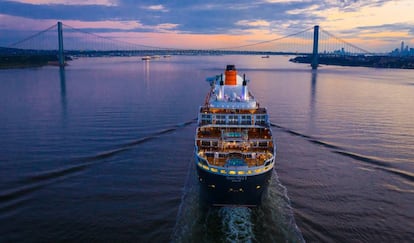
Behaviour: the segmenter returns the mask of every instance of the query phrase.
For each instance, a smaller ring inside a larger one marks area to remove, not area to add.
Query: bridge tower
[[[65,63],[65,60],[63,46],[63,38],[62,23],[60,22],[58,22],[58,33],[59,51],[58,50],[59,65],[60,67],[64,67]]]
[[[314,27],[314,31],[313,46],[313,50],[311,66],[313,70],[316,70],[318,66],[318,48],[319,30],[319,26],[317,25],[315,26]]]

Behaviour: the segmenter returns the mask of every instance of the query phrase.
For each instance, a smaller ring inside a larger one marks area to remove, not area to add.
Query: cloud
[[[111,29],[128,30],[132,30],[141,28],[145,28],[144,27],[139,21],[116,21],[112,20],[96,21],[87,21],[71,20],[67,20],[63,23],[66,25],[72,26],[77,28],[78,29]]]
[[[265,0],[265,2],[270,3],[290,3],[297,2],[301,3],[306,2],[310,2],[313,0]]]
[[[228,2],[220,0],[165,1],[149,0],[0,0],[0,29],[7,31],[19,30],[29,32],[33,30],[42,30],[54,24],[59,20],[68,25],[91,32],[102,34],[110,32],[115,33],[142,33],[149,35],[150,32],[174,35],[191,36],[191,40],[201,40],[203,35],[212,40],[216,37],[227,44],[235,43],[238,39],[242,42],[262,41],[298,32],[317,25],[341,38],[348,40],[354,40],[360,36],[359,42],[366,41],[368,46],[374,38],[408,38],[414,36],[414,18],[412,12],[414,5],[414,0],[278,0],[239,0],[235,2]],[[13,34],[5,34],[3,38],[9,38]],[[232,36],[228,40],[223,36]]]
[[[270,26],[270,23],[268,21],[264,20],[255,20],[251,21],[247,20],[240,20],[235,23],[237,25],[243,26],[256,27],[266,27]]]
[[[414,25],[409,23],[404,22],[402,23],[384,24],[380,25],[368,26],[361,26],[357,27],[357,30],[360,31],[359,36],[364,37],[369,37],[384,38],[396,40],[413,37],[414,33]]]
[[[92,21],[70,20],[66,20],[62,23],[65,25],[77,29],[85,29],[89,31],[101,32],[111,31],[115,30],[119,32],[126,31],[142,31],[146,32],[150,31],[157,32],[169,32],[173,31],[180,25],[171,23],[162,23],[155,25],[145,25],[138,21],[112,20]],[[47,19],[34,21],[33,19],[0,14],[0,29],[12,30],[16,31],[21,30],[25,30],[29,29],[33,31],[40,31],[45,29],[57,23],[57,20]]]
[[[149,27],[151,29],[155,29],[161,32],[164,32],[175,29],[179,26],[178,24],[166,23],[162,23],[164,24],[159,24],[155,26]]]
[[[305,8],[299,8],[293,9],[286,11],[287,14],[294,15],[300,15],[308,13],[310,13],[319,9],[320,7],[319,5],[315,4],[308,6]]]
[[[144,9],[153,11],[168,12],[169,12],[169,10],[165,8],[165,6],[158,4],[160,5],[153,5],[141,7]]]
[[[246,2],[241,1],[229,3],[224,1],[219,1],[215,3],[211,2],[206,3],[206,1],[200,1],[202,2],[192,5],[186,5],[188,4],[181,6],[185,9],[199,11],[217,11],[221,12],[230,11],[246,11],[261,5],[261,3],[260,2],[250,1],[244,1]]]
[[[9,0],[10,2],[14,2],[26,4],[39,5],[94,5],[113,6],[117,6],[118,4],[118,0]]]
[[[377,26],[385,24],[383,23],[391,24],[404,22],[414,24],[414,19],[412,16],[412,9],[414,9],[414,2],[410,0],[391,1],[385,2],[386,1],[377,0],[370,4],[362,4],[360,8],[356,11],[343,11],[343,9],[337,7],[333,8],[322,9],[314,14],[326,18],[320,24],[326,28],[333,29],[340,31],[348,29],[356,29],[361,26]]]
[[[1,20],[0,29],[26,30],[24,29],[37,30],[42,30],[53,25],[57,23],[57,20],[48,19],[40,20],[36,20],[28,18],[20,17],[13,16],[0,14],[0,22]],[[64,21],[64,25],[72,26],[78,29],[83,29],[87,28],[90,29],[94,28],[99,29],[105,28],[110,29],[131,30],[133,29],[146,28],[138,21],[118,21],[114,20],[92,21],[68,20]]]
[[[57,23],[53,20],[35,20],[28,18],[21,17],[2,14],[0,14],[0,29],[19,31],[19,30],[23,31],[26,30],[39,31],[47,28]]]

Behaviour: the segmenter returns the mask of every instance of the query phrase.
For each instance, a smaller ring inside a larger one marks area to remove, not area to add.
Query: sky
[[[378,52],[386,52],[400,47],[401,41],[414,48],[414,0],[408,0],[244,0],[231,1],[223,0],[172,0],[168,1],[152,0],[139,1],[131,0],[0,0],[0,46],[7,46],[34,33],[45,29],[61,21],[66,25],[99,35],[139,44],[169,48],[194,48],[207,49],[243,45],[270,40],[311,28],[316,25],[342,39],[367,50]]]

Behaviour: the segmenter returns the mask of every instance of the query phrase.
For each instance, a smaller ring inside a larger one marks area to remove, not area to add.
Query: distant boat
[[[270,56],[268,55],[264,56],[261,57],[263,58],[270,58]]]
[[[145,56],[140,59],[144,60],[150,60],[152,58],[149,56]]]
[[[165,55],[162,57],[167,58],[171,57],[171,55]]]

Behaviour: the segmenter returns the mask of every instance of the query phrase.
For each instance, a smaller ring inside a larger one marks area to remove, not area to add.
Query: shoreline
[[[412,56],[396,57],[398,56],[337,56],[339,55],[331,56],[326,56],[320,55],[318,59],[318,64],[329,65],[343,66],[360,67],[381,68],[404,69],[414,69],[414,57]],[[289,60],[290,61],[296,63],[312,63],[312,55],[307,55],[305,56],[298,56]]]
[[[356,56],[324,55],[320,55],[318,60],[319,65],[332,65],[341,66],[360,67],[381,68],[404,69],[414,69],[414,56],[407,56],[403,57],[393,56]],[[7,69],[29,68],[47,66],[59,66],[57,55],[49,54],[45,55],[31,54],[22,54],[20,55],[0,55],[0,70]],[[312,55],[301,55],[290,59],[289,61],[295,63],[306,63],[310,64],[312,60]],[[66,55],[65,61],[69,61],[73,59]],[[89,56],[92,57],[101,56],[99,55]]]
[[[0,54],[0,69],[10,69],[29,68],[47,66],[59,66],[59,61],[57,56],[55,55],[9,55],[1,56]],[[71,58],[65,57],[66,61],[71,60]]]

